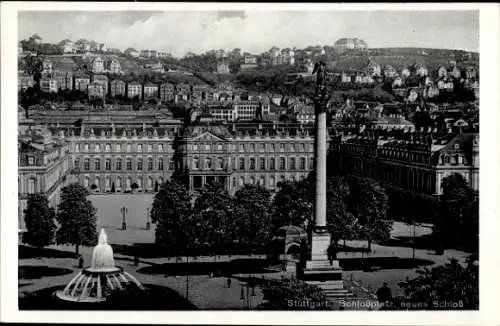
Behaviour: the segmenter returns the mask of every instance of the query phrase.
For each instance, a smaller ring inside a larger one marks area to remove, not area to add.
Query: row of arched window
[[[313,169],[314,162],[312,158],[309,159],[309,167],[307,166],[305,157],[296,158],[292,157],[287,158],[283,157],[279,157],[277,161],[275,157],[267,158],[263,157],[257,158],[252,157],[248,158],[241,157],[237,159],[229,159],[230,165],[232,160],[232,169],[237,170],[309,170]],[[192,169],[213,169],[214,167],[212,158],[207,158],[201,159],[195,156],[192,160]],[[224,159],[220,157],[215,159],[215,169],[224,169]]]
[[[246,184],[255,185],[259,185],[268,188],[272,189],[276,188],[276,187],[279,182],[283,182],[287,181],[285,175],[281,175],[278,179],[273,176],[269,176],[266,183],[266,177],[264,176],[256,177],[252,176],[245,178],[244,176],[238,177],[240,178],[233,177],[231,187],[233,189],[241,188]],[[294,182],[298,179],[294,176],[289,176],[288,181]],[[304,174],[301,179],[305,178]]]
[[[459,154],[449,155],[444,154],[446,155],[441,155],[439,159],[439,163],[440,165],[449,164],[454,164],[452,165],[460,164],[464,164],[464,159],[462,155]]]
[[[120,158],[115,158],[114,163],[110,157],[103,160],[100,158],[95,158],[91,160],[90,158],[84,158],[82,163],[79,158],[75,158],[73,165],[75,169],[81,169],[85,171],[119,171],[123,170],[130,171],[134,170],[139,171],[146,170],[150,171],[157,170],[162,171],[166,168],[164,164],[164,160],[162,157],[158,157],[155,164],[154,160],[151,156],[144,162],[143,158],[140,157],[135,159],[129,158],[124,159]],[[168,167],[169,170],[175,170],[175,165],[174,160],[170,159]]]
[[[102,178],[98,176],[91,180],[91,177],[85,176],[81,181],[83,186],[87,188],[91,188],[94,184],[95,190],[102,191],[110,191],[114,186],[115,190],[120,190],[123,188],[129,191],[134,183],[138,186],[138,189],[142,189],[153,190],[156,184],[161,185],[165,180],[161,177],[157,178],[156,180],[150,176],[146,178],[146,185],[143,184],[143,178],[141,177],[134,179],[130,177],[122,177],[118,176],[114,178],[108,177]]]

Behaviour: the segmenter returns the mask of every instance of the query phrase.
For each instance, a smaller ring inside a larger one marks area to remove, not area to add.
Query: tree
[[[479,220],[479,205],[474,191],[467,184],[466,180],[459,174],[455,173],[442,179],[443,194],[440,198],[439,205],[439,217],[434,229],[437,238],[441,241],[446,241],[448,245],[462,245],[470,249],[476,250],[478,246]]]
[[[236,229],[235,224],[234,204],[233,200],[221,184],[215,182],[206,184],[204,188],[199,191],[199,194],[195,201],[194,205],[196,232],[196,238],[198,243],[204,243],[210,245],[213,250],[218,250],[221,245],[235,238]]]
[[[58,208],[57,221],[60,226],[56,233],[56,240],[57,244],[68,244],[75,245],[75,250],[78,255],[80,245],[87,246],[92,246],[97,244],[96,215],[96,210],[91,201],[87,198],[89,194],[88,190],[79,184],[74,183],[64,187],[61,191],[61,200]]]
[[[295,279],[286,279],[284,280],[272,280],[262,285],[262,291],[265,302],[256,307],[257,309],[266,310],[308,310],[325,309],[325,306],[320,303],[326,303],[326,295],[318,286],[308,284],[302,281]]]
[[[192,210],[191,197],[188,191],[184,185],[176,182],[175,180],[171,180],[162,184],[160,189],[155,195],[151,211],[151,221],[156,224],[155,235],[155,243],[159,245],[169,246],[176,249],[181,248],[185,248],[189,243],[192,238],[192,229],[194,225],[192,223]]]
[[[25,73],[26,73],[33,76],[35,84],[35,87],[39,87],[39,84],[41,77],[43,69],[43,58],[40,56],[34,56],[30,54],[28,54],[24,59],[24,69]]]
[[[359,180],[351,178],[350,210],[357,218],[360,224],[360,235],[367,239],[369,251],[371,248],[371,241],[383,241],[389,239],[392,226],[392,221],[388,219],[387,215],[388,199],[385,189],[376,182],[372,180]]]
[[[56,228],[54,221],[55,217],[55,212],[53,208],[48,206],[48,201],[45,195],[41,194],[33,194],[28,197],[27,207],[24,211],[25,216],[24,217],[27,231],[23,235],[23,242],[38,247],[44,247],[53,243],[54,235]]]
[[[312,215],[314,191],[309,180],[305,179],[297,182],[290,182],[290,181],[278,183],[279,190],[275,196],[273,202],[273,227],[276,229],[285,225],[292,225],[300,227],[304,227],[306,221]]]
[[[266,243],[271,232],[271,216],[270,212],[271,202],[271,195],[268,190],[259,185],[246,185],[237,191],[234,197],[235,207],[236,212],[235,217],[237,226],[238,239],[249,243],[251,248],[252,242]]]
[[[454,258],[444,265],[430,269],[426,268],[416,271],[420,275],[413,279],[408,279],[404,282],[400,282],[399,285],[404,291],[404,297],[396,300],[406,304],[398,304],[394,307],[408,307],[412,309],[411,303],[415,304],[414,309],[422,309],[422,303],[426,304],[424,309],[433,310],[448,310],[452,309],[469,310],[475,310],[479,309],[479,288],[478,284],[479,278],[478,271],[479,267],[472,260],[468,260],[467,265],[463,266]],[[449,306],[456,303],[457,307]]]
[[[331,251],[335,260],[338,250],[338,241],[342,239],[354,239],[358,232],[359,225],[355,216],[347,211],[349,194],[349,186],[343,177],[335,176],[327,183],[327,207],[326,211],[327,225],[329,231],[331,235]]]

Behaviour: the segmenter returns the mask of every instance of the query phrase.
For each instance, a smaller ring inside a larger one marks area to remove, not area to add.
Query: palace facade
[[[18,138],[18,221],[20,230],[24,230],[24,213],[29,195],[37,193],[41,193],[45,194],[51,207],[57,207],[60,197],[60,190],[65,186],[72,182],[76,181],[70,173],[70,163],[69,144],[43,130],[34,128]]]
[[[332,154],[337,157],[338,166],[339,170],[348,175],[377,180],[388,189],[397,189],[434,197],[442,195],[442,180],[449,175],[455,173],[461,174],[468,183],[470,187],[477,191],[479,190],[479,133],[452,133],[440,135],[429,133],[422,133],[410,132],[397,138],[392,137],[388,134],[383,135],[367,132],[363,134],[342,136],[336,139]]]
[[[93,192],[103,192],[154,191],[175,173],[185,176],[186,184],[192,192],[212,181],[222,182],[228,191],[233,194],[245,184],[260,184],[271,190],[275,190],[278,182],[288,180],[299,180],[306,177],[314,165],[314,136],[300,127],[278,129],[272,124],[238,128],[235,123],[232,128],[224,126],[191,126],[180,130],[175,127],[153,127],[143,124],[143,128],[108,125],[108,127],[89,127],[84,124],[80,127],[49,127],[48,131],[66,144],[65,168],[61,175],[71,174],[76,181]]]

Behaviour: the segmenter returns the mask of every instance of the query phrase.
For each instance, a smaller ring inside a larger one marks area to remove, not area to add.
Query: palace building
[[[275,189],[278,182],[288,180],[299,180],[306,177],[313,168],[314,138],[308,131],[299,127],[279,129],[272,125],[240,128],[234,123],[231,128],[221,125],[216,126],[202,125],[179,129],[175,127],[151,127],[143,124],[143,128],[116,126],[112,124],[108,127],[52,127],[48,129],[52,135],[57,135],[60,140],[65,142],[67,147],[67,168],[61,175],[71,172],[77,182],[95,192],[126,192],[135,188],[139,191],[154,191],[157,186],[170,179],[175,172],[184,175],[190,190],[199,189],[209,182],[216,181],[223,183],[229,192],[233,193],[247,183],[260,184],[271,190]]]
[[[338,157],[339,170],[349,175],[358,177],[375,179],[388,189],[409,190],[416,193],[433,197],[442,195],[442,180],[450,174],[455,173],[461,174],[468,183],[470,187],[477,191],[479,190],[479,133],[452,133],[441,135],[430,133],[417,133],[411,132],[396,139],[387,135],[378,135],[374,132],[367,136],[368,132],[363,135],[350,135],[335,139],[334,154]]]
[[[32,128],[18,139],[18,208],[19,228],[24,230],[24,211],[27,205],[27,201],[30,194],[41,193],[45,194],[51,207],[57,207],[59,200],[61,188],[74,181],[70,172],[70,159],[68,143],[63,141],[56,134],[55,138],[51,133],[46,130],[36,128]]]

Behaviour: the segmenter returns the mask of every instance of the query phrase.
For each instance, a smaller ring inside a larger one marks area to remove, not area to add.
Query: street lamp
[[[126,215],[128,211],[127,207],[125,206],[124,205],[121,209],[122,217],[122,230],[126,230],[127,228],[126,219]]]
[[[145,209],[147,210],[146,219],[146,230],[150,230],[151,225],[150,227],[149,216],[149,208]]]

